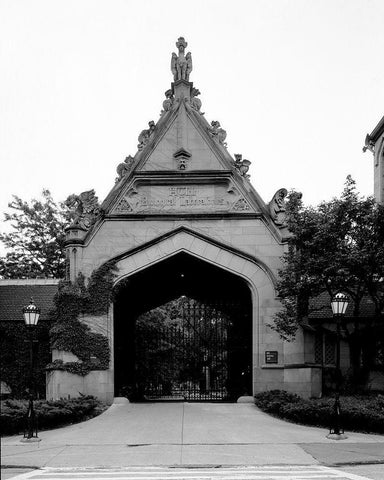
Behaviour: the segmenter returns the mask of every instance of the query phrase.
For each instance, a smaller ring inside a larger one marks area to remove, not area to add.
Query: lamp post
[[[27,427],[24,433],[24,437],[21,441],[39,441],[37,433],[37,426],[33,403],[34,395],[34,381],[33,376],[34,372],[33,355],[33,344],[34,342],[33,335],[39,319],[40,314],[40,310],[34,303],[32,297],[29,304],[30,305],[24,307],[22,310],[26,327],[27,328],[29,345],[30,368],[29,383],[29,402],[27,414]]]
[[[331,303],[332,310],[336,323],[336,384],[335,401],[333,409],[333,420],[331,424],[329,435],[333,438],[341,439],[346,438],[344,435],[344,430],[341,425],[340,393],[341,382],[340,355],[341,320],[345,313],[348,306],[348,299],[346,295],[342,293],[338,293],[332,298]]]

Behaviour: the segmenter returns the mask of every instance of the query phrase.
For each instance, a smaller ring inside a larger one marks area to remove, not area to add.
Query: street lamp
[[[23,307],[22,310],[26,327],[28,332],[29,349],[30,363],[29,394],[29,402],[27,414],[27,427],[24,433],[24,437],[21,441],[39,441],[37,433],[37,426],[33,403],[34,393],[34,384],[33,373],[34,375],[33,366],[34,366],[33,359],[33,344],[34,342],[33,335],[39,319],[40,314],[40,310],[34,303],[32,297],[29,304],[30,305]]]
[[[344,435],[344,430],[341,426],[340,392],[341,382],[340,355],[341,320],[342,317],[344,316],[348,306],[348,297],[344,294],[340,292],[335,295],[331,300],[331,304],[333,315],[336,321],[336,387],[334,409],[333,420],[330,429],[331,438],[341,439],[346,438]]]

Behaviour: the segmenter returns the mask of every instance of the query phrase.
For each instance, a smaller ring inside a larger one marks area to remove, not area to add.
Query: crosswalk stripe
[[[178,467],[138,467],[116,468],[97,468],[93,469],[79,468],[45,468],[16,476],[11,480],[61,480],[136,480],[332,480],[370,480],[365,477],[326,467],[313,465],[315,466],[265,466],[233,467],[196,467],[192,468]]]
[[[213,479],[236,479],[240,477],[246,479],[252,480],[252,479],[267,475],[271,478],[287,478],[287,476],[294,476],[298,478],[304,478],[308,477],[315,478],[321,477],[324,472],[278,472],[280,473],[272,472],[256,472],[252,473],[248,472],[242,472],[227,474],[229,473],[215,474],[208,474],[196,473],[193,475],[188,475],[181,473],[176,477],[170,477],[166,474],[158,472],[158,474],[146,475],[142,475],[112,474],[113,478],[118,479],[142,480],[165,479],[170,480],[170,478],[180,480],[180,479],[193,480],[206,478]],[[101,479],[106,480],[107,477],[111,477],[111,473],[102,476],[94,474],[91,478],[94,479]],[[57,475],[50,475],[50,478],[55,479],[67,479],[72,477]],[[32,477],[36,479],[36,480],[46,478],[46,475],[42,476]],[[77,473],[76,478],[89,478]]]
[[[252,471],[247,470],[223,471],[209,471],[193,470],[195,471],[171,472],[158,471],[152,472],[104,472],[106,473],[98,472],[90,472],[84,473],[80,472],[76,472],[78,476],[85,478],[103,478],[107,475],[113,474],[117,478],[122,475],[126,476],[128,475],[132,478],[148,478],[155,477],[159,475],[165,476],[171,480],[179,478],[181,474],[187,478],[195,478],[196,476],[200,477],[204,476],[224,478],[227,476],[240,475],[248,475],[263,474],[266,472],[262,470]],[[318,472],[306,469],[304,470],[278,470],[272,469],[268,470],[268,474],[280,475],[289,473],[298,475],[309,474],[314,474]],[[51,476],[55,478],[66,478],[74,473],[51,472]]]

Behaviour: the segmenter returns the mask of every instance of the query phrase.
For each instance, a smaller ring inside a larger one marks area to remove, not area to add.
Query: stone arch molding
[[[254,306],[257,310],[267,305],[275,296],[275,280],[271,271],[255,258],[243,253],[223,244],[218,243],[187,229],[181,228],[146,244],[120,255],[115,259],[118,270],[118,276],[115,281],[115,285],[121,280],[179,253],[184,252],[232,273],[244,279],[251,289]]]

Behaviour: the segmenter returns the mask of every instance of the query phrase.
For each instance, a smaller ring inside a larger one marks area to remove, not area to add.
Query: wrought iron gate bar
[[[244,349],[244,345],[237,345],[232,332],[233,320],[234,304],[200,302],[193,299],[183,299],[181,318],[176,318],[170,323],[163,324],[160,328],[154,328],[141,322],[136,325],[136,376],[139,389],[145,398],[152,400],[220,401],[229,399],[230,394],[228,386],[230,382],[229,373],[229,363],[235,350]],[[241,311],[240,305],[237,312]]]

